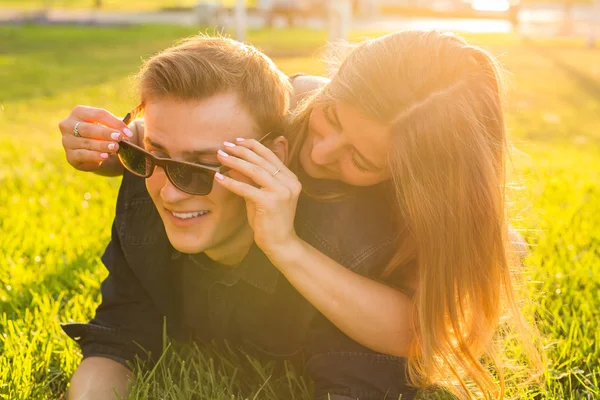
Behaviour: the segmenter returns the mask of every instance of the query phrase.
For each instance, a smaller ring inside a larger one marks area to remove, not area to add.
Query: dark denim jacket
[[[345,336],[300,295],[255,245],[243,262],[234,268],[235,272],[208,285],[208,321],[196,321],[210,327],[210,339],[223,339],[238,344],[258,357],[290,359],[301,354],[306,361],[307,372],[315,382],[315,398],[326,399],[328,394],[364,399],[399,398],[412,399],[415,391],[405,386],[405,360],[371,351]],[[146,190],[144,180],[125,172],[119,193],[111,240],[102,258],[110,274],[101,285],[102,300],[93,319],[88,324],[65,324],[62,329],[80,344],[84,357],[101,356],[125,363],[137,356],[144,358],[148,350],[155,357],[161,350],[163,324],[166,319],[169,336],[177,340],[199,340],[182,311],[181,280],[175,278],[176,253],[169,242],[160,217]],[[297,234],[310,244],[349,268],[363,275],[369,275],[385,264],[394,250],[394,227],[380,202],[385,201],[386,188],[378,187],[367,190],[358,189],[339,202],[320,202],[304,195],[299,201],[296,225]]]

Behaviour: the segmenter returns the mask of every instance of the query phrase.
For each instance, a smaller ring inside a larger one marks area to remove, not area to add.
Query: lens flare
[[[510,10],[510,2],[507,0],[472,0],[472,9],[479,11],[493,11],[502,12]]]

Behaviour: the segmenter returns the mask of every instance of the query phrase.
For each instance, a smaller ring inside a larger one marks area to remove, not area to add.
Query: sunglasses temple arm
[[[230,167],[222,166],[218,169],[217,173],[218,172],[222,174],[223,174],[231,170],[231,168]]]
[[[128,112],[125,116],[122,121],[127,125],[129,125],[131,118],[131,112]]]
[[[143,109],[144,108],[143,104],[140,104],[126,114],[122,121],[126,124],[129,125],[130,122],[138,116]]]
[[[226,166],[221,166],[216,172],[222,173],[222,174],[227,172],[231,170],[231,168]],[[259,143],[261,143],[266,139],[273,133],[271,132],[268,133],[258,140]]]

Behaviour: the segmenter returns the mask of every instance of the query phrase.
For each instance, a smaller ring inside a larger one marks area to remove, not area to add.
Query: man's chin
[[[175,250],[185,254],[196,254],[204,252],[207,250],[208,244],[203,240],[194,239],[186,237],[182,237],[182,235],[176,234],[169,234],[167,231],[167,235],[171,244]]]

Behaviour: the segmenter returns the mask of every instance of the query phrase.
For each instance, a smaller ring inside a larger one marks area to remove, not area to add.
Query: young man
[[[316,399],[351,399],[412,398],[414,391],[405,386],[405,364],[403,359],[376,353],[349,339],[314,309],[285,279],[253,242],[253,233],[248,224],[245,201],[212,181],[217,165],[216,154],[223,144],[238,137],[259,139],[267,133],[272,133],[265,143],[284,161],[287,156],[287,141],[277,133],[283,132],[289,101],[289,83],[266,56],[250,47],[227,39],[196,37],[166,51],[145,63],[140,75],[140,97],[145,109],[144,146],[150,156],[125,143],[121,143],[122,159],[138,176],[126,171],[120,188],[111,240],[102,259],[110,273],[102,285],[102,302],[89,324],[64,324],[64,330],[80,344],[84,358],[72,379],[69,399],[113,399],[115,392],[125,395],[130,374],[129,363],[137,357],[154,359],[160,355],[164,321],[171,338],[181,341],[225,340],[263,358],[307,357],[307,371],[315,381]],[[304,199],[299,203],[296,232],[310,244],[338,260],[362,260],[359,267],[364,273],[385,263],[379,256],[364,257],[392,234],[385,227],[385,216],[368,216],[366,210],[355,216],[365,223],[364,232],[354,232],[342,242],[335,236],[341,232],[348,234],[340,221],[327,221],[327,204]],[[358,195],[334,206],[355,210],[362,197]],[[81,124],[78,129],[91,128]]]

